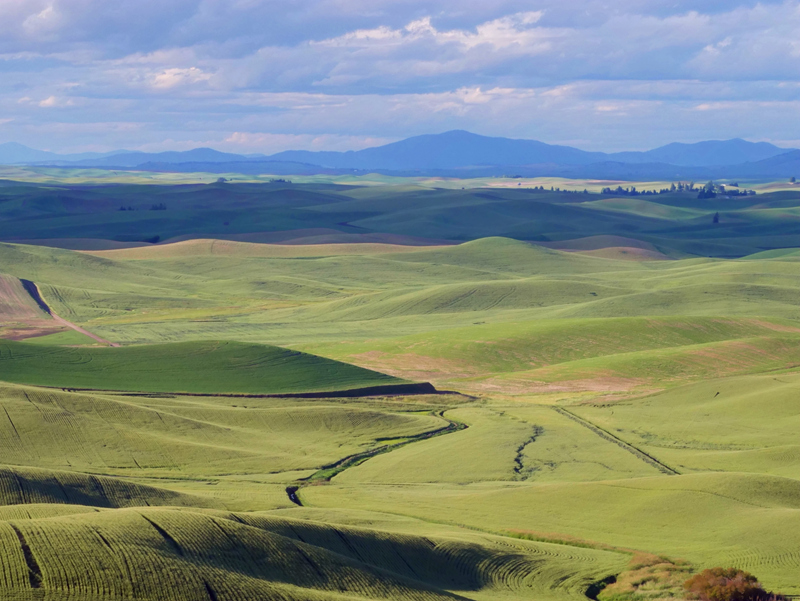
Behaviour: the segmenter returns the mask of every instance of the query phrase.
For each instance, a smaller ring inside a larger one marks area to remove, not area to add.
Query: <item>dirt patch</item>
[[[584,392],[604,393],[609,392],[631,392],[652,384],[648,380],[637,378],[629,378],[606,376],[600,377],[549,382],[500,378],[493,378],[478,382],[463,383],[463,388],[479,392],[498,392],[510,394],[535,394],[561,392],[575,393]]]
[[[380,351],[368,351],[368,352],[347,356],[346,361],[359,366],[375,370],[404,379],[430,381],[435,383],[454,379],[478,377],[483,374],[473,368],[467,363],[447,359],[430,357],[411,353],[391,354]]]
[[[749,320],[754,325],[759,326],[774,331],[783,332],[800,333],[800,327],[778,324],[763,320]]]
[[[420,250],[418,246],[372,242],[340,243],[271,244],[209,239],[197,239],[138,248],[91,251],[79,251],[94,256],[118,260],[147,260],[202,256],[220,256],[266,258],[295,258],[352,255],[388,254],[414,252]]]
[[[609,248],[587,251],[572,251],[578,254],[600,258],[617,260],[638,261],[673,260],[669,257],[661,252],[646,249],[630,247],[607,247]]]
[[[655,252],[659,254],[655,246],[647,242],[631,238],[611,235],[601,235],[576,239],[551,242],[536,242],[539,245],[558,250],[575,251],[593,251],[611,248],[634,248],[651,251]]]
[[[50,322],[44,322],[40,325],[33,324],[15,325],[0,327],[0,338],[15,341],[20,341],[58,333],[66,331],[66,329]]]
[[[21,280],[11,276],[0,275],[0,323],[12,323],[25,325],[48,321],[47,315],[39,307],[31,296],[26,290]]]
[[[51,239],[21,239],[17,240],[9,239],[4,240],[4,242],[64,249],[69,250],[85,251],[120,249],[148,246],[150,244],[143,242],[121,242],[112,240],[88,238],[55,238]]]
[[[371,243],[410,246],[427,246],[450,245],[459,243],[448,240],[427,238],[378,232],[368,233],[347,233],[331,228],[309,228],[276,232],[257,232],[241,234],[225,235],[215,239],[252,243],[277,245],[342,244],[354,243],[356,244]],[[196,236],[185,235],[167,240],[166,244],[196,239]]]

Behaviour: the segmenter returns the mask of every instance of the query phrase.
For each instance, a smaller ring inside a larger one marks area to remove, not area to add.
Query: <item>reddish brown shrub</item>
[[[684,583],[684,587],[687,592],[687,598],[703,601],[785,601],[785,597],[765,591],[755,576],[735,568],[714,568],[707,569],[691,578]]]

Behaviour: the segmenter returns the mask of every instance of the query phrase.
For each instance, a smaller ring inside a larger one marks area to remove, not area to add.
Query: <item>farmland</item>
[[[717,565],[744,567],[770,588],[800,595],[800,253],[798,193],[755,183],[756,196],[709,199],[675,193],[637,197],[602,195],[592,182],[552,182],[568,192],[531,190],[543,182],[396,180],[384,177],[202,183],[203,174],[90,175],[39,168],[0,186],[0,560],[0,596],[11,599],[118,600],[378,599],[579,600],[644,557],[693,571]],[[52,313],[117,346],[112,348],[54,321]],[[32,298],[24,282],[33,282],[50,314]]]

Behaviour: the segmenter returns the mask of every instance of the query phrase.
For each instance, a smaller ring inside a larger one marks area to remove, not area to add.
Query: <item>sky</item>
[[[267,154],[287,149],[356,150],[422,134],[462,129],[485,135],[535,139],[592,150],[643,150],[669,143],[738,137],[800,148],[800,0],[772,2],[645,0],[0,0],[0,142],[12,141],[57,152],[105,151],[122,148],[150,151],[179,150],[205,146],[231,152]]]

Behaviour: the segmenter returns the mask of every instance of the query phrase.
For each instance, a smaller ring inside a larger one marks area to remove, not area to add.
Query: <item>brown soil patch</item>
[[[608,235],[600,235],[576,239],[551,242],[536,242],[536,244],[542,246],[558,250],[575,251],[592,251],[610,248],[635,248],[652,251],[658,253],[656,247],[650,243],[635,239],[620,236]]]
[[[20,341],[58,333],[66,331],[66,329],[57,325],[52,324],[52,322],[43,322],[41,325],[31,324],[0,327],[0,338],[15,341]]]
[[[651,384],[648,380],[637,378],[628,378],[607,376],[601,377],[547,382],[532,380],[493,378],[478,382],[460,383],[462,388],[480,392],[497,392],[511,394],[536,394],[562,392],[571,393],[589,392],[598,393],[613,392],[617,393],[634,391]]]
[[[750,320],[751,324],[763,327],[770,330],[782,332],[800,333],[800,327],[778,324],[763,320]]]
[[[572,251],[582,255],[608,259],[634,261],[673,260],[665,254],[656,251],[632,247],[609,247],[601,249],[588,251]]]
[[[55,238],[51,239],[7,239],[2,241],[15,244],[22,244],[71,250],[104,250],[133,248],[149,246],[149,244],[144,242],[122,242],[111,240],[87,238]]]
[[[201,256],[222,256],[256,258],[290,258],[355,255],[385,254],[414,252],[421,249],[417,246],[375,243],[339,244],[309,244],[297,245],[253,243],[224,240],[197,239],[146,247],[97,251],[79,251],[95,256],[118,260],[151,260]]]
[[[451,245],[459,243],[443,239],[431,239],[427,238],[378,232],[368,233],[348,233],[330,228],[309,228],[274,232],[260,232],[215,236],[214,239],[263,244],[294,245],[325,244],[355,244],[372,243],[408,246],[430,246]],[[195,236],[185,235],[168,239],[161,245],[184,241],[199,239]]]
[[[38,306],[16,277],[0,275],[0,323],[17,323],[25,325],[31,323],[48,321],[48,317]]]
[[[368,351],[368,352],[347,356],[346,360],[359,366],[383,372],[394,376],[412,380],[427,381],[434,383],[455,379],[477,377],[482,374],[466,363],[447,359],[424,356],[411,353],[395,354],[390,354],[379,351]]]

